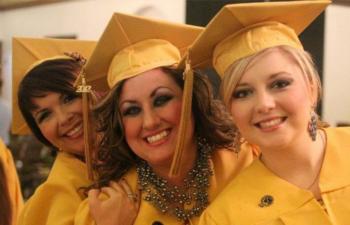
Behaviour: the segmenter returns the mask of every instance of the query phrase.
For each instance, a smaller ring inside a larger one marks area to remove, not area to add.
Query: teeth
[[[165,131],[167,130],[163,131],[160,133],[153,136],[147,137],[147,141],[150,143],[153,143],[162,139],[167,136],[168,136],[169,132],[170,131]]]
[[[270,120],[269,121],[261,122],[259,124],[261,128],[267,128],[275,126],[281,123],[282,121],[282,119],[280,118],[276,119]]]
[[[80,125],[76,127],[70,131],[66,134],[68,137],[74,136],[76,133],[80,132],[80,131],[82,128],[82,124],[80,124]]]

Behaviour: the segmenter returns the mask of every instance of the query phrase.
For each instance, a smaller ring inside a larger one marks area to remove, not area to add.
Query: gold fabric
[[[297,187],[278,177],[269,170],[257,159],[234,180],[230,183],[215,201],[202,215],[200,225],[252,225],[256,224],[263,225],[308,225],[312,224],[323,225],[348,225],[350,220],[350,128],[325,128],[327,141],[324,161],[320,172],[319,185],[323,202],[323,206],[316,200],[311,192]],[[267,206],[263,207],[259,207],[262,197],[269,195],[273,197],[273,202]]]
[[[239,59],[253,54],[269,47],[281,45],[287,45],[296,48],[303,48],[297,36],[325,9],[330,2],[329,0],[312,0],[310,1],[294,1],[272,2],[229,4],[223,7],[209,23],[206,27],[204,31],[194,43],[190,50],[190,57],[192,68],[213,66],[221,77],[229,66],[235,61]]]
[[[210,185],[208,193],[209,195],[209,201],[212,202],[229,181],[236,176],[241,170],[249,165],[257,154],[256,152],[246,145],[238,155],[225,149],[221,149],[214,152],[211,158],[211,162],[210,163],[212,168],[213,174],[210,178]],[[139,225],[152,224],[157,221],[165,225],[182,225],[184,223],[176,218],[162,213],[145,200],[142,200],[141,203],[139,212],[134,224],[135,225]],[[76,219],[75,225],[91,225],[95,224],[89,213],[89,208],[86,199],[79,208]],[[136,194],[137,186],[137,174],[135,168],[132,168],[124,177],[130,185]],[[198,223],[198,217],[191,218],[190,224],[194,225]]]
[[[5,171],[5,177],[9,193],[9,195],[12,207],[12,224],[10,225],[14,225],[17,224],[17,220],[19,213],[19,212],[23,205],[22,193],[21,192],[20,185],[15,165],[10,151],[5,145],[1,139],[0,140],[0,159]]]
[[[73,225],[77,209],[79,205],[85,197],[81,190],[78,188],[85,187],[91,184],[87,176],[87,170],[85,164],[74,156],[64,152],[59,152],[48,177],[46,181],[38,187],[33,195],[26,203],[20,215],[18,225]]]
[[[69,40],[65,39],[47,39],[25,38],[14,37],[12,41],[12,49],[13,53],[12,60],[13,77],[12,86],[12,111],[13,115],[12,128],[12,133],[22,135],[30,134],[31,133],[19,109],[17,98],[18,88],[20,83],[29,70],[43,62],[48,60],[64,58],[70,58],[64,55],[65,52],[77,52],[88,59],[96,43],[92,41]]]
[[[96,48],[86,66],[86,77],[89,84],[93,85],[94,89],[101,90],[108,90],[120,81],[138,75],[143,72],[159,67],[166,66],[176,66],[188,48],[203,29],[202,27],[180,24],[120,13],[114,13],[98,42]]]

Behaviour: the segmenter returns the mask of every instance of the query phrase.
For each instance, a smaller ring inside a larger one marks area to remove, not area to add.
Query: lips
[[[276,128],[281,124],[288,118],[286,117],[276,117],[278,118],[273,118],[264,120],[260,122],[253,124],[256,126],[262,129],[267,130]]]
[[[65,136],[69,138],[76,138],[80,136],[83,132],[83,124],[81,123],[79,123],[71,129],[70,129],[62,136]]]
[[[146,137],[146,141],[151,144],[153,144],[157,142],[159,142],[166,138],[170,133],[170,131],[168,130],[164,130],[154,135]]]

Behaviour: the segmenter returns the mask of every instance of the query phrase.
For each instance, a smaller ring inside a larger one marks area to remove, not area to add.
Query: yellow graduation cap
[[[119,13],[115,13],[110,20],[95,49],[85,69],[87,83],[92,85],[95,90],[107,90],[119,82],[155,68],[166,66],[172,66],[176,67],[184,54],[203,29],[199,27],[162,21],[136,16]],[[193,73],[185,76],[185,82],[181,121],[177,146],[175,152],[175,158],[179,159],[178,155],[181,156],[184,143],[186,128],[191,116],[189,112],[191,109]]]
[[[282,45],[287,45],[295,48],[304,49],[297,36],[332,2],[328,0],[312,0],[310,1],[296,1],[274,2],[231,4],[224,6],[210,22],[207,26],[205,30],[195,42],[191,48],[189,57],[193,68],[201,68],[213,66],[221,77],[229,66],[235,61],[270,47]]]
[[[17,95],[19,84],[27,73],[37,65],[47,60],[62,58],[70,58],[64,55],[65,52],[77,52],[86,58],[89,57],[95,46],[95,42],[91,41],[87,41],[60,39],[46,39],[24,38],[19,38],[15,37],[12,41],[12,49],[13,53],[12,60],[13,70],[12,93],[12,113],[13,111],[12,132],[15,134],[23,135],[30,134],[31,132],[22,116],[21,112],[20,112],[17,100]]]

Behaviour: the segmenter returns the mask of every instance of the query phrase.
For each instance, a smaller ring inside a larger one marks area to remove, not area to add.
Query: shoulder
[[[43,224],[65,224],[68,222],[73,221],[75,212],[82,201],[85,197],[79,189],[82,187],[86,187],[92,183],[88,180],[84,164],[73,156],[66,154],[59,153],[50,172],[48,179],[37,188],[35,192],[27,202],[22,211],[19,224],[34,224],[38,225]]]
[[[334,154],[341,155],[346,155],[350,154],[350,127],[341,127],[333,128],[335,127],[325,128],[324,130],[326,138],[325,137],[326,143],[327,152],[333,152]]]
[[[324,129],[325,133],[326,133],[327,141],[334,142],[340,142],[345,144],[350,145],[350,127],[330,127]]]
[[[297,190],[296,188],[273,174],[262,165],[259,160],[255,160],[252,164],[241,172],[237,177],[232,180],[205,211],[202,217],[201,221],[211,221],[207,224],[212,224],[229,225],[234,224],[247,225],[256,224],[265,221],[272,221],[276,219],[285,212],[293,210],[303,204],[307,199],[312,198],[312,196],[302,191]],[[266,206],[262,206],[262,203],[268,202]]]
[[[240,152],[236,153],[231,150],[222,148],[223,149],[217,149],[213,152],[211,156],[212,168],[215,176],[220,180],[225,180],[229,181],[238,175],[242,170],[250,165],[256,157],[255,151],[252,147],[247,145],[243,145]]]
[[[0,159],[3,163],[5,167],[8,163],[13,161],[12,155],[8,148],[6,147],[4,143],[1,139],[0,137]]]

